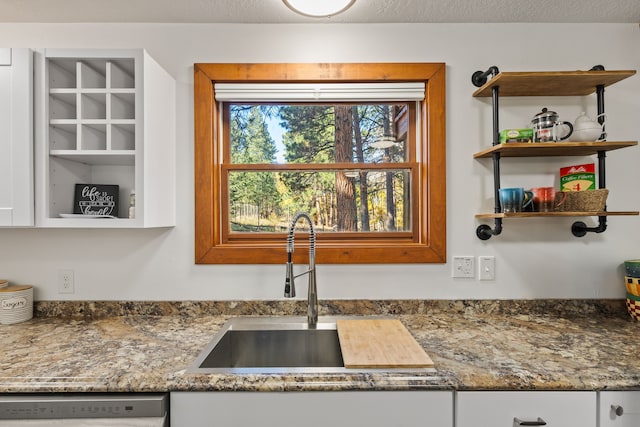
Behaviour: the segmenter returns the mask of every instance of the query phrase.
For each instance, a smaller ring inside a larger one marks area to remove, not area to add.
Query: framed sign
[[[77,214],[97,216],[110,216],[117,217],[118,213],[119,197],[119,185],[80,184],[75,184],[75,192],[73,213]]]

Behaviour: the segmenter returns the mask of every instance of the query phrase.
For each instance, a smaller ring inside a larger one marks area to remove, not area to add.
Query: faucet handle
[[[286,264],[286,270],[284,297],[289,298],[295,297],[295,287],[293,269],[293,264],[290,260]]]

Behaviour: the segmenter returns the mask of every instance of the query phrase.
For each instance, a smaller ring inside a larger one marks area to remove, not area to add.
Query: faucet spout
[[[287,240],[287,258],[284,297],[291,298],[295,296],[295,278],[305,274],[309,274],[308,287],[308,299],[307,318],[309,327],[314,329],[317,324],[318,314],[318,306],[315,259],[316,244],[316,240],[313,222],[309,214],[302,212],[298,212],[294,216],[289,226]],[[294,276],[292,256],[294,251],[294,233],[297,222],[301,219],[305,219],[309,225],[309,270]]]

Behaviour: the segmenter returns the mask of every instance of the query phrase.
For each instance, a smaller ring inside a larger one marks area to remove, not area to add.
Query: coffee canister
[[[14,286],[8,286],[0,288],[0,324],[12,324],[30,320],[33,316],[33,287],[28,285],[16,285]]]

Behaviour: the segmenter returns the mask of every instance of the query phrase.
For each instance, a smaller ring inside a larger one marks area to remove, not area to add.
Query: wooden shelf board
[[[632,216],[640,214],[638,211],[601,211],[579,212],[571,211],[573,212],[531,212],[509,213],[490,213],[476,214],[475,217],[480,219],[503,218],[520,218],[543,217],[572,217],[595,216]]]
[[[582,96],[594,93],[598,85],[609,86],[635,74],[636,70],[616,70],[614,71],[562,71],[540,72],[503,72],[499,73],[485,84],[474,92],[473,97],[492,97],[492,87],[499,86],[499,96]]]
[[[491,158],[495,152],[499,152],[501,157],[536,157],[593,155],[601,151],[610,151],[637,145],[637,141],[632,141],[610,142],[607,141],[603,142],[552,142],[530,143],[508,143],[492,146],[484,150],[474,154],[473,158]]]

